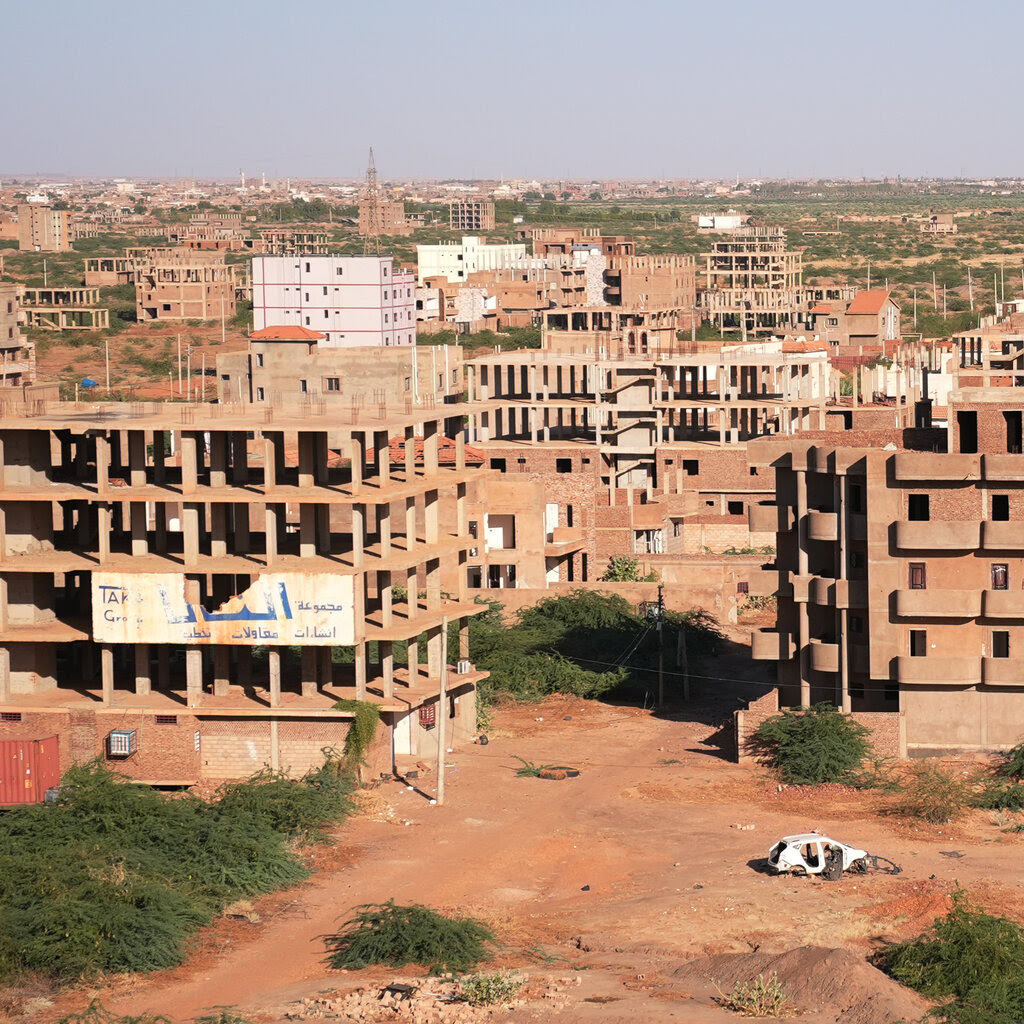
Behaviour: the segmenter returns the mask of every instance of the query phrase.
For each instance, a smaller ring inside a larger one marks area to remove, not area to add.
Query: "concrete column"
[[[428,673],[430,677],[435,679],[440,676],[442,659],[444,655],[444,645],[441,626],[430,627],[427,633],[427,651]]]
[[[380,539],[380,552],[381,558],[388,558],[392,552],[392,543],[391,510],[390,505],[376,505],[378,521],[378,531]]]
[[[110,446],[108,438],[98,433],[95,438],[97,489],[102,494],[109,486],[110,454]]]
[[[243,554],[250,552],[250,506],[242,501],[232,505],[232,521],[231,526],[233,539],[234,553]]]
[[[419,654],[418,637],[411,637],[408,643],[408,651],[407,655],[409,684],[410,687],[416,687],[419,683]]]
[[[298,483],[299,487],[304,489],[313,487],[316,483],[315,462],[315,435],[308,431],[299,431],[298,436],[298,452],[299,460]]]
[[[358,493],[362,489],[366,447],[365,435],[361,432],[353,432],[350,437],[349,451],[350,455],[351,477],[351,489],[353,494]]]
[[[135,644],[135,691],[137,695],[147,695],[151,693],[152,685],[150,671],[150,649],[148,644]]]
[[[203,698],[202,677],[202,651],[198,646],[186,647],[186,694],[188,707],[193,708],[201,706]]]
[[[303,698],[316,697],[318,690],[317,673],[318,649],[314,647],[304,646],[301,651],[301,693]]]
[[[164,431],[160,430],[153,431],[153,451],[154,483],[159,486],[163,486],[166,482],[166,452]]]
[[[251,685],[252,681],[252,653],[250,647],[239,647],[235,649],[236,651],[236,672],[238,685],[242,687],[247,687]]]
[[[279,433],[274,432],[264,432],[263,436],[264,444],[264,490],[268,491],[277,485],[278,479],[277,473],[278,465],[278,458],[277,454]]]
[[[314,558],[317,553],[317,539],[316,520],[317,506],[307,503],[300,503],[299,508],[300,532],[300,557],[305,558]]]
[[[231,442],[231,479],[234,484],[245,484],[248,480],[248,453],[246,432],[235,431],[230,434]]]
[[[394,666],[393,643],[389,641],[380,641],[379,645],[383,683],[383,694],[386,699],[392,698],[394,694]]]
[[[374,431],[374,463],[379,486],[385,486],[390,480],[391,464],[390,460],[389,435],[388,431]]]
[[[355,673],[356,695],[356,700],[365,700],[367,691],[367,645],[365,641],[361,641],[355,645]]]
[[[182,504],[182,525],[184,556],[185,566],[193,567],[198,564],[200,553],[200,504],[192,502]]]
[[[278,505],[268,502],[265,506],[265,535],[266,561],[268,566],[272,565],[277,559],[278,547]]]
[[[439,495],[437,489],[427,490],[424,496],[425,539],[427,544],[437,544],[439,540]]]
[[[113,650],[112,645],[104,644],[101,648],[102,703],[108,705],[112,703],[114,692],[114,673]]]
[[[365,531],[365,505],[355,503],[352,507],[352,543],[353,565],[357,568],[361,568],[364,563]]]
[[[269,648],[268,653],[268,667],[269,699],[271,708],[277,708],[281,706],[281,658],[280,651],[276,648]]]
[[[211,434],[210,471],[210,486],[221,488],[227,485],[227,474],[229,459],[229,434],[223,431],[216,431]]]
[[[145,502],[130,502],[130,520],[131,542],[132,555],[136,557],[148,555],[147,507]]]
[[[11,697],[10,656],[10,648],[3,645],[0,649],[0,703],[6,703],[10,701]]]
[[[196,433],[191,431],[181,433],[180,440],[180,449],[182,476],[182,494],[194,494],[198,486],[198,438]]]
[[[415,474],[416,469],[415,454],[415,431],[413,426],[407,426],[404,430],[404,443],[403,448],[404,454],[406,479],[411,480]]]
[[[223,697],[228,695],[230,683],[230,648],[223,646],[216,646],[213,653],[213,696]]]
[[[416,515],[415,496],[408,496],[405,500],[405,531],[407,539],[407,550],[411,551],[417,542]]]
[[[381,623],[384,628],[389,628],[393,623],[392,572],[378,572],[377,576],[382,608],[382,618]]]
[[[102,503],[97,505],[98,531],[98,551],[100,562],[109,561],[110,553],[111,527],[111,509],[109,504]]]
[[[133,487],[146,486],[146,432],[139,430],[129,430],[128,435],[128,456],[130,472],[130,482]]]
[[[325,647],[319,648],[320,662],[319,675],[320,673],[321,686],[329,686],[333,684],[333,668],[332,647]]]

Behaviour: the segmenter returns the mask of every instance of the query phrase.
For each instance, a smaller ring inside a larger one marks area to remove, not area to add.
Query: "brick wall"
[[[869,741],[875,758],[905,759],[907,755],[904,717],[903,713],[871,712],[854,712],[851,717],[869,730]],[[750,702],[746,709],[734,711],[734,723],[735,751],[739,762],[754,759],[748,741],[764,721],[780,714],[778,689],[774,689],[757,700]]]
[[[21,712],[21,722],[0,722],[0,741],[17,740],[37,740],[57,736],[59,743],[59,769],[62,774],[73,763],[69,731],[70,717],[66,712]]]

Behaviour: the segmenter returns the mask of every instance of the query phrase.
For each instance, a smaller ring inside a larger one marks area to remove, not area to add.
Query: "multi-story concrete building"
[[[889,290],[861,290],[849,301],[835,301],[813,302],[807,314],[808,326],[832,346],[876,346],[901,339],[900,308],[892,298]]]
[[[773,331],[788,325],[796,324],[803,309],[802,256],[800,252],[788,249],[785,230],[773,228],[751,228],[731,235],[713,244],[713,250],[705,255],[705,289],[702,296],[706,316],[723,327],[737,327],[747,331]]]
[[[427,278],[444,277],[450,282],[467,281],[469,274],[509,267],[526,258],[526,246],[520,243],[487,244],[485,237],[464,236],[460,243],[445,243],[434,245],[417,245],[418,280],[422,282]]]
[[[604,278],[605,282],[604,299],[611,305],[634,309],[674,307],[688,312],[682,326],[689,327],[690,318],[696,314],[696,270],[694,257],[685,255],[669,254],[665,255],[608,256]]]
[[[99,330],[109,327],[109,310],[95,306],[99,301],[99,288],[89,287],[71,288],[23,288],[21,312],[25,325],[45,330]]]
[[[360,235],[373,237],[380,236],[402,237],[410,235],[414,229],[405,216],[404,202],[380,198],[373,200],[365,197],[359,202],[358,217],[358,231]]]
[[[363,256],[255,256],[252,263],[254,330],[285,326],[304,327],[324,335],[318,347],[383,347],[415,344],[416,332],[414,287],[415,274],[398,268],[390,255],[367,255]]]
[[[217,355],[220,402],[252,402],[270,405],[314,403],[323,408],[375,407],[384,401],[423,405],[430,409],[459,402],[464,388],[462,350],[460,346],[324,347],[325,335],[297,326],[270,326],[251,333],[247,351]],[[462,425],[454,416],[445,433],[456,433]]]
[[[85,259],[84,284],[88,287],[108,287],[126,284],[134,284],[134,272],[127,257],[94,257]]]
[[[10,283],[0,283],[0,364],[0,387],[13,387],[33,383],[35,376],[35,346],[20,334],[20,286]]]
[[[495,226],[495,206],[493,201],[484,199],[469,199],[449,202],[449,220],[451,229],[460,232],[477,232],[493,230]]]
[[[240,267],[224,263],[219,253],[170,248],[128,249],[127,253],[135,278],[137,313],[138,321],[202,319],[230,319],[235,315]]]
[[[469,618],[483,607],[465,600],[465,564],[472,544],[465,513],[481,470],[467,465],[463,440],[442,441],[440,415],[395,403],[325,414],[237,405],[126,405],[114,415],[75,404],[6,403],[0,413],[0,739],[59,737],[61,767],[102,757],[136,780],[178,784],[248,775],[266,765],[299,774],[344,743],[353,712],[335,707],[339,699],[369,700],[379,706],[385,727],[370,759],[374,775],[401,760],[437,754],[437,724],[444,715],[458,744],[475,729],[475,682],[481,677],[466,660],[447,668],[447,622],[458,624],[466,658]],[[443,671],[447,671],[446,698],[439,707]],[[408,639],[408,653],[399,657],[395,646]]]
[[[751,528],[776,529],[779,604],[777,628],[753,634],[753,657],[778,661],[781,702],[792,705],[827,700],[846,710],[901,712],[902,752],[917,755],[1005,748],[1019,741],[1022,730],[1024,672],[1018,649],[1024,642],[1024,601],[1016,597],[1024,569],[1024,545],[1018,523],[1024,514],[1023,398],[1016,387],[964,386],[964,376],[951,396],[948,426],[939,430],[928,426],[927,402],[917,405],[916,426],[752,442],[751,464],[775,470],[777,497],[773,503],[751,509]],[[1019,350],[1010,360],[1018,370],[1024,357]],[[915,409],[908,401],[904,419]]]
[[[23,203],[18,206],[18,227],[19,249],[23,251],[35,251],[46,252],[67,251],[72,248],[70,230],[70,215],[68,211],[55,209],[49,205],[41,203]]]

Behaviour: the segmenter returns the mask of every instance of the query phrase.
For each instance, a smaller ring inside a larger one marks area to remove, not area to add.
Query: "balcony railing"
[[[980,523],[976,521],[901,521],[896,523],[896,546],[902,550],[921,551],[936,550],[963,551],[974,550],[979,547]]]
[[[897,658],[896,672],[898,681],[902,684],[910,684],[938,686],[970,686],[979,684],[982,679],[981,665],[982,659],[978,657],[908,657],[902,656]]]
[[[974,618],[981,614],[982,596],[979,590],[921,589],[896,591],[896,616],[910,618],[964,619]]]

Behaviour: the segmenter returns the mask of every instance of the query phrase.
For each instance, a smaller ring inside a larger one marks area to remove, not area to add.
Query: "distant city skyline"
[[[1024,140],[1011,128],[1015,65],[1005,44],[1024,29],[1024,11],[987,0],[968,6],[942,1],[893,5],[873,0],[842,9],[802,0],[766,5],[739,0],[727,8],[647,0],[624,7],[600,0],[552,5],[529,0],[501,10],[453,0],[378,8],[310,0],[286,8],[260,0],[241,6],[182,0],[171,11],[106,0],[101,5],[19,5],[6,11],[9,139],[0,158],[0,177],[42,175],[230,179],[243,170],[275,178],[358,179],[373,145],[381,179],[742,179],[924,177],[1014,177],[1023,172]]]

